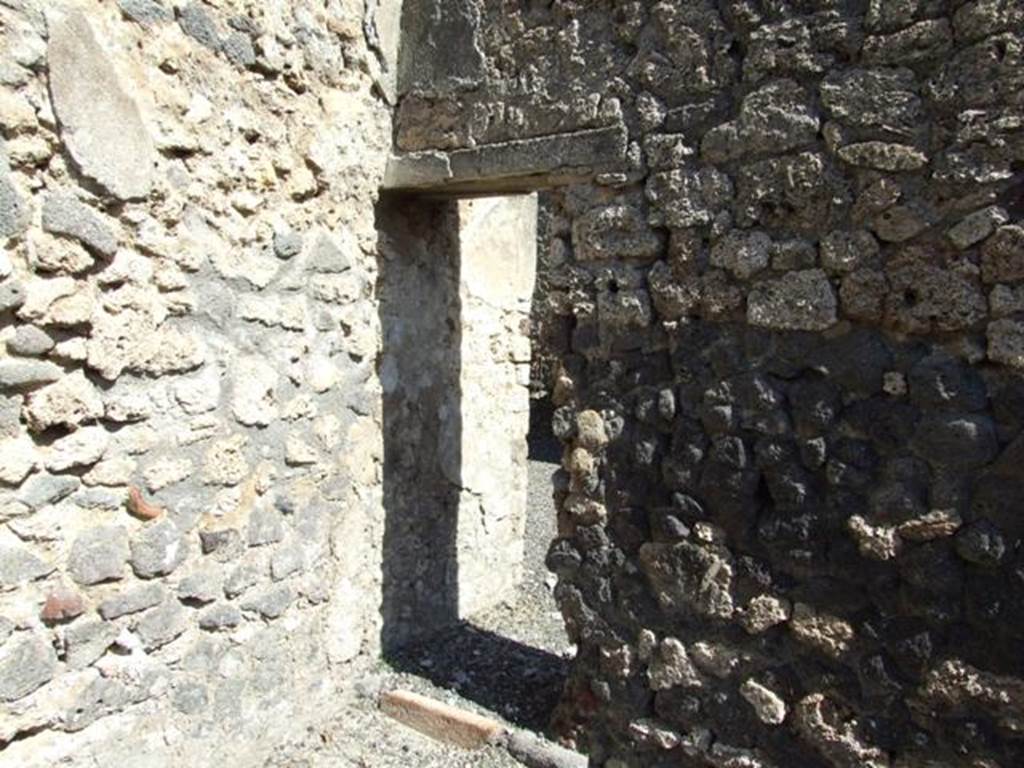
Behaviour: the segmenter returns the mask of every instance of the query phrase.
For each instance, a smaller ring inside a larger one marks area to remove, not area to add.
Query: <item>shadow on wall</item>
[[[383,344],[379,375],[383,386],[385,526],[383,548],[382,650],[389,659],[398,649],[458,622],[457,529],[461,459],[459,255],[457,202],[385,194],[377,208],[381,260],[378,287]]]

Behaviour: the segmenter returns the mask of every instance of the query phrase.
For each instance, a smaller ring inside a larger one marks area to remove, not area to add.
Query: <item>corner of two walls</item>
[[[374,297],[377,241],[373,206],[391,143],[390,109],[375,93],[379,62],[364,40],[364,3],[170,2],[152,1],[46,3],[25,0],[0,7],[0,490],[0,758],[22,766],[145,761],[146,765],[251,764],[328,707],[352,666],[376,657],[380,630],[382,507],[381,395],[376,370],[380,332]]]

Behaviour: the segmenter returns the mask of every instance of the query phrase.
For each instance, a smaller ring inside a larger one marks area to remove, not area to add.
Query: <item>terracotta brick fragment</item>
[[[48,595],[40,616],[44,622],[53,623],[70,620],[79,616],[85,611],[85,604],[80,594],[69,589],[61,588],[55,590]]]
[[[503,727],[496,721],[459,709],[411,692],[398,690],[381,693],[380,708],[385,714],[433,739],[467,749],[479,749],[496,741],[503,732]]]
[[[152,520],[161,516],[164,511],[162,508],[147,502],[138,488],[130,486],[127,507],[129,513],[138,518],[144,520]]]

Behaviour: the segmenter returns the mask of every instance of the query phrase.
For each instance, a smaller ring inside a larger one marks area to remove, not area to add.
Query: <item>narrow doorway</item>
[[[531,317],[537,266],[537,197],[533,194],[450,199],[393,194],[384,196],[378,210],[381,258],[378,289],[384,345],[379,369],[384,392],[384,504],[386,513],[383,558],[382,646],[387,662],[396,670],[453,692],[520,726],[545,731],[566,679],[569,649],[543,560],[556,528],[551,475],[557,468],[557,451],[544,418],[531,417]]]

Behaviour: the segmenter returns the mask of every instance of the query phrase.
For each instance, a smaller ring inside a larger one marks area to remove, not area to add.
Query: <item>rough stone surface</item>
[[[26,292],[23,284],[13,279],[9,279],[0,283],[0,311],[5,312],[16,309],[22,306],[26,299]]]
[[[53,624],[72,620],[84,614],[87,607],[84,599],[81,594],[69,588],[60,587],[48,594],[40,614],[40,619],[45,622]]]
[[[22,486],[19,493],[19,500],[31,509],[36,510],[50,504],[54,504],[65,498],[79,488],[81,482],[78,478],[71,476],[43,474],[32,475]]]
[[[1019,369],[1024,369],[1024,323],[1015,320],[1006,319],[993,322],[988,327],[988,355],[991,360]]]
[[[192,2],[181,8],[178,12],[178,22],[183,32],[207,48],[216,51],[221,48],[220,36],[213,20],[202,4],[197,2]]]
[[[575,221],[573,238],[577,256],[581,261],[592,261],[613,259],[636,260],[648,260],[654,258],[661,249],[660,239],[647,225],[635,209],[624,206],[610,206],[593,209]]]
[[[837,319],[837,298],[825,273],[821,269],[791,273],[783,278],[758,284],[750,294],[747,314],[748,320],[752,325],[789,330],[824,330],[834,325]]]
[[[119,526],[102,526],[87,530],[78,536],[73,543],[69,556],[68,569],[70,576],[79,584],[88,586],[107,581],[122,579],[129,554],[128,545],[125,529]]]
[[[132,539],[130,564],[136,575],[145,579],[169,575],[187,558],[187,548],[181,532],[173,521],[167,520],[148,525]]]
[[[177,589],[178,598],[184,602],[190,602],[202,604],[213,602],[223,593],[223,578],[219,569],[213,566],[206,566],[184,577],[179,583]]]
[[[273,243],[275,254],[282,259],[291,259],[300,253],[302,249],[303,241],[301,234],[293,232],[284,232],[275,234]]]
[[[975,212],[965,217],[953,227],[948,230],[946,235],[958,249],[965,250],[985,240],[1001,225],[1007,223],[1008,215],[1004,208],[996,206],[991,206]]]
[[[118,636],[119,630],[117,626],[102,620],[97,619],[74,622],[67,630],[64,637],[65,660],[72,669],[83,669],[89,666],[102,657],[114,643]]]
[[[249,546],[261,546],[280,542],[284,536],[284,527],[280,512],[274,507],[267,505],[262,505],[253,511],[247,533],[247,539]]]
[[[23,698],[47,683],[54,677],[57,669],[56,655],[52,648],[39,637],[28,636],[26,632],[26,636],[16,638],[0,646],[0,701],[11,703]]]
[[[145,197],[152,190],[156,159],[154,147],[135,103],[122,87],[113,64],[97,41],[89,21],[81,11],[55,11],[48,16],[48,43],[49,85],[55,112],[60,123],[63,140],[81,171],[117,199],[128,200]]]
[[[790,618],[791,608],[786,601],[766,595],[759,595],[751,600],[742,616],[741,621],[745,630],[751,634],[759,634],[766,631],[772,627],[784,623]]]
[[[1011,226],[1000,227],[990,239],[986,241],[982,249],[982,275],[986,283],[1008,282],[1024,279],[1024,226]]]
[[[0,327],[0,515],[2,651],[30,636],[58,654],[52,681],[0,712],[3,761],[22,766],[179,762],[263,764],[278,745],[319,719],[376,656],[380,646],[383,418],[377,363],[382,334],[375,294],[378,271],[375,209],[393,139],[391,111],[377,84],[384,74],[363,22],[377,10],[346,0],[316,9],[275,3],[260,8],[151,0],[102,3],[0,3]],[[520,146],[465,156],[500,164],[524,155]],[[611,127],[590,148],[624,144],[624,132]],[[290,437],[303,446],[302,463],[288,464],[285,447]],[[224,605],[226,613],[211,624],[204,611]],[[581,155],[560,138],[563,159]],[[248,551],[248,531],[265,543]],[[281,690],[305,691],[302,705]],[[341,674],[323,675],[331,659]]]
[[[204,610],[199,616],[199,625],[201,629],[213,632],[232,629],[240,624],[243,618],[241,612],[236,606],[228,604],[219,604]]]
[[[239,367],[234,383],[232,410],[239,423],[248,426],[265,426],[278,417],[275,390],[278,383],[278,375],[270,365],[260,359],[251,359],[243,362]]]
[[[42,224],[44,231],[72,238],[99,255],[112,259],[118,245],[116,235],[110,226],[94,211],[79,201],[70,193],[56,193],[48,196],[43,203],[42,212]]]
[[[703,137],[701,146],[702,154],[709,162],[720,163],[735,159],[746,154],[776,154],[814,142],[818,132],[819,120],[810,104],[808,94],[794,81],[783,79],[765,85],[744,98],[736,121],[721,124],[710,131]]]
[[[273,556],[271,560],[271,575],[273,580],[279,581],[302,571],[305,567],[304,558],[304,553],[301,547],[293,544],[279,549]]]
[[[125,16],[140,24],[149,25],[172,21],[174,17],[172,11],[167,8],[158,0],[118,0],[118,7]]]
[[[733,231],[712,247],[710,255],[710,265],[728,270],[738,279],[748,279],[767,267],[770,261],[771,238],[762,232],[745,233]]]
[[[145,468],[142,473],[147,488],[152,494],[181,482],[192,474],[193,466],[191,460],[186,458],[177,459],[173,458],[164,458],[156,461]]]
[[[699,688],[702,684],[699,674],[691,661],[683,644],[675,638],[665,638],[659,645],[655,653],[648,671],[648,676],[650,688],[655,691],[671,689],[678,686]]]
[[[869,168],[882,171],[899,172],[918,170],[928,164],[928,156],[912,147],[900,144],[871,141],[847,145],[839,149],[837,154],[844,161],[854,166]]]
[[[270,620],[276,619],[282,616],[294,600],[294,594],[289,586],[283,584],[260,590],[250,595],[240,602],[239,606],[242,610],[255,612],[264,618]]]
[[[740,693],[747,701],[755,711],[759,719],[764,723],[771,725],[781,725],[786,718],[787,710],[785,703],[776,693],[752,679],[748,679],[740,686]]]
[[[717,214],[726,208],[734,193],[733,185],[729,177],[713,168],[675,170],[652,175],[647,183],[646,194],[648,199],[659,213],[652,217],[651,224],[661,224],[671,227],[690,227],[710,224]]]
[[[833,232],[821,241],[820,254],[822,267],[830,274],[840,274],[853,272],[861,267],[870,265],[879,254],[879,247],[874,237],[868,232],[862,230],[853,232]]]
[[[163,647],[177,638],[184,633],[187,627],[186,616],[186,610],[175,601],[169,601],[160,606],[147,612],[135,623],[134,629],[146,650],[153,650]]]
[[[110,439],[106,430],[98,426],[80,428],[68,436],[57,440],[50,448],[45,463],[46,469],[56,473],[75,468],[92,466],[101,460],[108,448]]]
[[[0,141],[0,238],[5,239],[21,235],[27,228],[29,223],[30,209],[11,179],[7,155],[2,141]]]
[[[88,422],[94,421],[104,414],[103,402],[97,389],[84,375],[81,371],[77,371],[45,387],[32,394],[28,399],[24,412],[28,425],[33,431],[40,432],[55,426],[63,426],[74,428]]]
[[[2,546],[0,550],[0,588],[13,588],[22,583],[42,578],[52,572],[54,568],[30,552],[20,547],[10,547]]]
[[[829,114],[846,124],[867,128],[883,128],[911,130],[917,127],[921,108],[921,99],[918,94],[919,87],[912,72],[908,69],[894,68],[851,68],[827,75],[823,81],[820,90],[822,101]]]
[[[35,387],[60,381],[62,374],[60,367],[50,362],[30,361],[2,360],[0,364],[0,388],[7,390]]]
[[[159,584],[146,584],[126,590],[100,603],[97,610],[104,619],[110,620],[142,611],[160,604],[165,600],[165,589]]]
[[[844,721],[841,712],[834,703],[822,694],[812,694],[798,703],[795,715],[797,729],[804,738],[824,759],[836,766],[863,766],[867,768],[883,768],[890,763],[887,755],[881,750],[863,742],[856,731],[856,723]]]
[[[39,460],[35,445],[31,440],[22,437],[0,441],[0,482],[14,486],[20,485],[38,465]]]
[[[256,53],[251,39],[248,34],[240,31],[235,31],[228,34],[222,41],[222,50],[229,61],[237,67],[244,68],[252,67],[256,62]]]
[[[7,341],[7,350],[13,355],[32,357],[42,356],[54,348],[55,342],[51,336],[41,329],[30,325],[18,327],[13,337]]]

